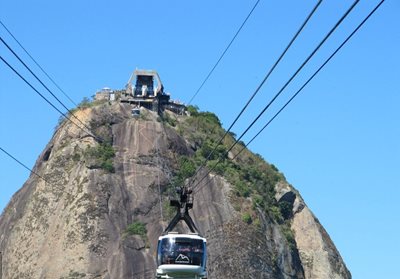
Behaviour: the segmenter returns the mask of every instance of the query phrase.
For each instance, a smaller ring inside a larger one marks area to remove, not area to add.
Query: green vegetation
[[[233,206],[234,210],[240,212],[241,208],[240,204],[236,203],[233,203]]]
[[[128,235],[138,235],[142,237],[146,237],[147,233],[146,224],[142,223],[143,222],[136,221],[129,225],[128,226],[125,230]]]
[[[85,96],[79,104],[78,104],[76,108],[70,109],[68,113],[67,114],[68,118],[74,117],[71,115],[75,115],[75,114],[78,110],[83,109],[89,108],[95,106],[101,105],[102,104],[107,103],[107,100],[102,100],[98,101],[89,99],[91,98],[86,97]],[[59,118],[56,126],[55,129],[56,130],[68,119],[62,115]]]
[[[246,212],[242,215],[242,219],[245,223],[250,224],[252,223],[252,218],[250,213]]]
[[[80,109],[84,109],[88,108],[102,104],[107,103],[107,100],[93,100],[94,98],[94,96],[92,96],[92,101],[90,98],[86,97],[85,96],[79,104],[78,104],[77,108]]]
[[[280,211],[280,212],[283,218],[285,219],[289,219],[292,215],[293,207],[292,203],[290,203],[286,201],[282,201],[278,203]]]
[[[180,159],[180,164],[179,162],[180,167],[178,172],[177,175],[180,180],[183,180],[190,177],[194,174],[196,170],[196,166],[194,161],[190,158],[186,156],[182,156]]]
[[[228,161],[225,165],[224,174],[225,178],[234,186],[234,192],[237,197],[242,198],[251,198],[253,206],[253,210],[257,208],[263,209],[265,213],[269,214],[273,219],[279,223],[283,220],[281,212],[275,199],[275,185],[284,178],[283,176],[276,172],[267,164],[261,160],[254,157],[255,160],[250,163],[230,163]]]
[[[151,120],[150,119],[150,114],[148,110],[140,110],[140,112],[139,119],[145,121]]]
[[[91,107],[93,103],[88,97],[84,97],[80,103],[78,104],[78,108],[82,109],[86,108]]]
[[[128,235],[135,235],[140,236],[145,243],[145,248],[150,248],[150,243],[148,239],[147,234],[146,224],[139,221],[132,222],[134,223],[129,224],[125,230],[125,236]]]
[[[187,110],[190,115],[190,116],[194,117],[198,115],[199,108],[197,107],[199,106],[195,106],[189,105],[187,108]]]
[[[281,224],[282,222],[283,224],[283,218],[281,213],[279,207],[274,204],[268,207],[268,211],[271,217],[276,221]]]
[[[170,202],[169,199],[163,199],[162,208],[163,210],[164,220],[170,220],[174,217],[177,212],[176,207],[174,207],[170,206]]]
[[[80,161],[81,157],[82,156],[78,153],[74,153],[72,157],[73,161],[76,162]]]
[[[161,121],[166,123],[173,127],[175,127],[177,124],[178,123],[177,120],[170,116],[171,115],[167,112],[166,111],[163,115],[163,117],[160,117],[160,119]]]
[[[100,168],[112,173],[113,172],[115,171],[113,164],[113,159],[115,155],[115,151],[111,144],[109,143],[102,143],[93,147],[88,147],[85,151],[85,156],[95,161],[94,162],[93,167],[96,168]]]
[[[256,228],[260,229],[261,227],[261,222],[259,218],[258,217],[253,220],[253,224],[254,224]]]
[[[176,187],[181,185],[195,174],[197,169],[207,161],[206,167],[214,173],[223,176],[232,186],[232,193],[230,197],[233,208],[238,214],[243,222],[259,230],[263,227],[259,213],[262,212],[279,225],[281,232],[291,249],[295,249],[296,245],[295,239],[290,226],[290,219],[292,212],[292,203],[282,201],[278,203],[275,198],[275,187],[278,182],[285,181],[285,178],[274,165],[266,163],[261,155],[252,153],[245,148],[245,142],[240,142],[231,149],[232,145],[235,141],[236,135],[230,131],[221,143],[218,142],[225,133],[217,116],[210,112],[201,112],[196,106],[189,106],[187,110],[191,117],[180,118],[178,122],[173,124],[180,135],[186,139],[194,152],[190,156],[182,155],[175,157],[174,174],[169,190],[172,192]],[[168,215],[174,216],[175,210],[164,203],[166,208],[170,210]],[[231,161],[232,156],[236,158]]]
[[[84,97],[81,102],[77,105],[77,107],[70,110],[69,112],[69,116],[70,118],[71,114],[75,114],[75,112],[81,109],[85,109],[88,108],[105,103],[106,101],[104,100],[100,101],[96,101],[87,97]],[[63,119],[65,118],[63,117],[62,117]]]
[[[281,224],[281,229],[282,233],[285,237],[287,241],[289,246],[292,250],[296,248],[296,243],[294,235],[292,230],[291,230],[289,222],[284,222],[286,223]]]
[[[251,192],[250,193],[250,189],[246,183],[242,181],[237,181],[234,186],[235,188],[236,195],[244,197],[249,197]]]
[[[57,128],[61,128],[60,127],[64,122],[66,119],[62,114],[58,119],[57,124],[54,129],[55,131],[59,129]]]
[[[176,127],[177,131],[189,141],[194,148],[194,152],[193,156],[181,156],[178,160],[173,186],[175,187],[181,185],[185,179],[189,178],[194,174],[196,169],[200,166],[207,160],[207,168],[224,177],[233,187],[233,193],[236,196],[233,203],[235,210],[242,211],[243,217],[247,219],[248,215],[243,210],[242,206],[244,199],[250,199],[251,204],[249,210],[253,211],[249,217],[256,215],[254,211],[257,207],[261,209],[278,223],[283,225],[283,221],[289,216],[290,208],[289,204],[278,204],[275,198],[275,185],[280,181],[284,180],[284,177],[274,165],[267,164],[259,154],[253,154],[246,149],[233,161],[229,159],[227,151],[235,141],[236,135],[232,132],[228,133],[222,143],[217,146],[220,139],[225,133],[220,121],[216,115],[210,112],[201,112],[197,106],[188,106],[187,110],[191,116],[179,122]],[[236,155],[245,145],[243,142],[236,145],[230,152],[232,156]]]
[[[218,118],[214,113],[208,112],[199,112],[195,107],[189,106],[188,111],[191,115],[191,117],[186,118],[185,121],[179,122],[179,125],[177,125],[178,132],[185,136],[189,140],[193,142],[198,146],[202,146],[207,139],[215,144],[224,133],[224,131],[221,126],[221,123]]]

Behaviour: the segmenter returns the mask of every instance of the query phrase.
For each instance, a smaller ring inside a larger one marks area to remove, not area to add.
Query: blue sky
[[[399,90],[400,40],[399,21],[400,1],[386,1],[379,10],[303,92],[252,144],[250,148],[278,167],[298,190],[330,235],[355,278],[395,278],[400,242],[397,237],[400,226],[397,208],[399,194],[400,166],[400,94]],[[3,0],[0,4],[0,18],[33,56],[76,102],[91,96],[99,89],[106,86],[116,89],[123,88],[135,68],[154,69],[158,71],[166,89],[174,99],[186,102],[191,98],[256,1],[47,1],[17,1]],[[203,110],[215,112],[220,118],[224,126],[228,127],[296,31],[316,2],[312,1],[266,1],[262,0],[218,67],[193,102]],[[0,145],[31,168],[51,137],[59,117],[58,113],[42,100],[4,65],[0,63]],[[281,87],[353,1],[325,0],[314,17],[233,130],[238,135]],[[319,66],[379,1],[362,1],[277,101],[244,140],[248,141]],[[0,157],[0,211],[4,208],[11,197],[22,185],[30,174],[1,152]],[[38,70],[0,25],[0,34],[69,107],[74,107]],[[0,46],[0,55],[13,65],[48,97],[45,90],[29,75],[4,46]]]

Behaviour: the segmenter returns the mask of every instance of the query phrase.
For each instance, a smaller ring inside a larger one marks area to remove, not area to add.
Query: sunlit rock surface
[[[130,113],[130,106],[116,103],[105,104],[76,111],[75,115],[104,138],[111,141],[116,154],[112,160],[114,172],[104,170],[96,160],[85,155],[88,148],[99,144],[93,137],[68,122],[62,123],[36,162],[34,171],[46,180],[32,175],[13,197],[0,217],[0,250],[2,254],[2,278],[154,278],[157,240],[171,218],[166,191],[176,170],[177,156],[194,154],[196,144],[185,138],[173,127],[162,122],[154,112],[143,110],[140,118],[133,118]],[[212,173],[196,191],[194,205],[191,215],[208,242],[208,278],[351,278],[350,274],[325,230],[307,207],[297,192],[285,182],[280,182],[275,186],[277,202],[284,202],[293,208],[287,217],[294,239],[290,244],[280,225],[268,213],[256,208],[252,209],[258,214],[258,225],[244,222],[230,184],[225,178]],[[146,223],[147,235],[131,235],[126,232],[127,227],[134,222]],[[242,199],[242,207],[251,207],[251,198]],[[197,174],[197,180],[207,173],[203,170]]]

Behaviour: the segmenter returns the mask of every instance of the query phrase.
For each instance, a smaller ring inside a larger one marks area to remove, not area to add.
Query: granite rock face
[[[0,251],[2,255],[1,278],[154,278],[157,240],[173,214],[168,208],[167,190],[177,169],[177,158],[182,155],[191,156],[196,145],[174,128],[159,120],[155,113],[143,110],[140,118],[132,118],[129,105],[115,103],[101,105],[77,111],[75,115],[100,135],[110,141],[116,154],[112,158],[112,170],[107,171],[90,151],[101,145],[93,137],[68,122],[62,123],[38,159],[33,170],[43,178],[32,175],[13,197],[0,217]],[[350,274],[325,230],[307,207],[298,193],[286,182],[277,183],[275,197],[277,202],[283,202],[290,205],[292,212],[287,216],[294,239],[290,244],[282,228],[267,212],[255,208],[259,221],[256,225],[246,223],[235,206],[233,187],[224,177],[211,173],[206,184],[196,191],[194,206],[191,215],[208,242],[208,270],[210,278],[351,278]],[[145,224],[147,231],[145,235],[127,233],[128,225],[137,222]],[[251,197],[243,201],[243,206],[251,206]],[[194,180],[206,174],[203,169]]]

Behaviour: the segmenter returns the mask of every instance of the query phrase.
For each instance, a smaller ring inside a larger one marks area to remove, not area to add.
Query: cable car
[[[136,107],[132,109],[131,112],[132,116],[136,118],[140,116],[140,108],[138,107]]]
[[[177,213],[164,232],[162,236],[159,237],[157,251],[157,264],[156,279],[167,278],[205,279],[207,279],[207,273],[206,267],[207,257],[206,239],[200,235],[192,219],[189,214],[189,210],[193,205],[193,200],[191,196],[191,191],[184,187],[177,190],[180,195],[180,200],[171,200],[169,205],[177,207]],[[172,229],[183,219],[190,230],[190,233],[181,234],[183,233],[172,232]]]
[[[159,237],[157,253],[158,254],[157,261],[158,268],[157,269],[157,278],[194,278],[198,279],[207,278],[206,265],[207,258],[206,245],[206,239],[196,234],[187,234],[169,233],[166,235]]]

